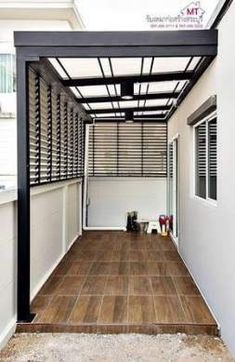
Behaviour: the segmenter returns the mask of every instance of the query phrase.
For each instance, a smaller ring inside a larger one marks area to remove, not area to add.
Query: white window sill
[[[205,199],[200,197],[196,195],[193,195],[191,198],[204,205],[205,206],[217,207],[217,201],[212,199]]]

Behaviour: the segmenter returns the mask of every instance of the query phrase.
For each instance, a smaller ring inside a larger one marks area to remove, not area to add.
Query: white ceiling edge
[[[44,0],[39,1],[29,0],[22,1],[18,0],[12,0],[4,1],[0,0],[0,19],[5,19],[24,20],[28,19],[33,20],[33,19],[48,20],[66,20],[70,23],[72,30],[84,30],[85,26],[77,6],[76,1],[72,0]]]

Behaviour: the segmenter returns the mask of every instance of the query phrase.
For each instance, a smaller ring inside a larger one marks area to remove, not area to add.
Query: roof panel
[[[149,83],[149,88],[148,93],[152,93],[164,91],[169,92],[173,92],[178,83],[177,81],[167,81],[165,82],[157,82]]]
[[[106,87],[104,85],[101,85],[97,86],[85,86],[77,87],[83,96],[84,97],[101,96],[108,96],[108,93]]]
[[[112,108],[112,103],[110,102],[107,102],[103,103],[90,103],[91,110],[92,109],[107,109]]]
[[[92,77],[101,77],[102,75],[97,58],[61,58],[59,59],[62,65],[64,66],[71,78],[75,78],[77,77],[81,78]]]
[[[153,68],[152,69],[152,73],[164,72],[179,71],[184,71],[190,59],[189,57],[164,57],[160,58],[154,58]]]
[[[167,99],[157,99],[153,100],[146,100],[145,105],[146,107],[151,106],[166,105],[167,101]]]
[[[113,69],[114,76],[123,75],[127,75],[140,74],[141,68],[141,58],[111,58],[111,62]]]

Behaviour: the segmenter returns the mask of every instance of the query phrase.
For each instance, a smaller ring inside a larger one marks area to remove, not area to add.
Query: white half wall
[[[128,211],[137,210],[139,218],[156,218],[158,214],[166,214],[166,178],[154,178],[116,177],[90,177],[88,181],[88,197],[90,201],[88,208],[88,227],[126,227],[126,217]]]
[[[70,181],[41,186],[31,189],[31,300],[32,300],[51,273],[79,235],[81,235],[81,182],[77,180],[75,181]]]
[[[14,333],[16,322],[16,261],[17,257],[16,252],[16,204],[15,197],[11,198],[2,197],[3,193],[0,192],[0,350],[4,345],[13,332]],[[11,192],[4,192],[5,196]]]
[[[218,56],[181,105],[168,124],[169,140],[178,133],[180,138],[179,150],[180,178],[179,184],[180,202],[180,223],[179,250],[221,327],[222,337],[235,355],[235,290],[234,286],[235,266],[235,245],[233,228],[235,217],[235,144],[234,140],[235,130],[235,110],[234,106],[235,94],[235,79],[234,66],[235,62],[234,31],[235,5],[234,1],[219,26],[219,41]],[[218,107],[217,114],[218,144],[217,148],[218,156],[218,195],[217,206],[194,196],[193,187],[193,128],[187,125],[187,117],[212,95],[217,94]]]
[[[73,243],[81,233],[82,224],[81,215],[82,187],[81,180],[77,180],[67,181],[31,188],[31,301],[54,269]],[[17,243],[16,239],[17,223],[17,203],[15,191],[2,191],[0,194],[0,350],[14,332],[16,324],[17,296],[16,286],[17,282]]]

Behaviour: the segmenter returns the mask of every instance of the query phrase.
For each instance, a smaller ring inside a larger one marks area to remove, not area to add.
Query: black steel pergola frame
[[[168,119],[205,70],[217,55],[217,30],[180,31],[110,32],[15,32],[15,38],[17,69],[17,109],[18,151],[18,244],[17,309],[17,320],[23,322],[29,322],[33,319],[30,310],[30,201],[29,162],[29,149],[28,102],[28,87],[27,70],[30,62],[36,62],[48,57],[87,57],[145,57],[149,56],[162,57],[203,57],[201,61],[177,103],[172,109]]]

